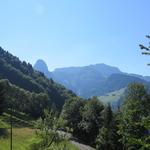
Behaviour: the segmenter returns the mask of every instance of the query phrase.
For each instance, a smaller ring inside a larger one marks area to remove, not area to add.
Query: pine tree
[[[142,51],[142,54],[145,55],[150,55],[150,42],[148,46],[145,46],[142,44],[139,45]],[[145,37],[148,38],[150,41],[150,36],[148,35]],[[149,63],[148,65],[150,65]]]
[[[99,133],[96,140],[96,149],[99,150],[117,150],[118,145],[117,144],[118,137],[117,132],[116,123],[114,115],[111,109],[111,107],[109,103],[107,107],[105,107],[103,114],[103,125],[101,129],[100,127]]]

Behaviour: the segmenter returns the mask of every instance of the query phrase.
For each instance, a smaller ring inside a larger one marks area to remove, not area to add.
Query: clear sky
[[[104,63],[110,65],[119,67],[123,72],[135,73],[145,75],[150,75],[150,68],[145,65],[150,61],[150,57],[141,55],[138,44],[148,42],[145,37],[145,35],[150,34],[150,0],[0,0],[0,46],[17,56],[21,59],[34,64],[38,58],[45,60],[48,65],[50,70],[60,67],[75,66],[81,66],[98,63]]]

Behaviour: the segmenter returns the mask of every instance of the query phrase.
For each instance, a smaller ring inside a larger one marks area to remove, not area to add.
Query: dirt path
[[[96,150],[91,147],[87,145],[85,145],[81,143],[73,141],[71,141],[71,143],[81,150]]]

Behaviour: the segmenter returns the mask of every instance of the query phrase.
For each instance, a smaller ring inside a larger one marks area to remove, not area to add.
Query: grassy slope
[[[13,133],[13,150],[28,150],[29,146],[30,145],[34,142],[38,140],[35,136],[34,131],[31,127],[33,123],[33,120],[27,116],[23,114],[19,113],[15,113],[15,115],[13,117],[14,122]],[[9,126],[10,128],[9,121],[9,115],[5,113],[4,115],[0,117],[0,128],[8,128],[8,135],[5,137],[0,137],[0,150],[9,150],[10,148],[10,140],[9,133],[10,131]],[[59,147],[60,149],[62,146],[62,145],[66,144],[67,148],[70,150],[78,150],[78,148],[77,148],[73,145],[67,141],[64,141],[58,144],[59,145],[53,144],[53,147],[54,149]],[[27,120],[31,120],[29,121],[27,123]]]
[[[39,140],[34,137],[34,130],[29,128],[17,128],[13,129],[13,150],[27,150],[34,141],[37,140]],[[1,138],[0,141],[0,150],[9,150],[10,145],[10,141],[9,137],[5,138]],[[67,141],[64,141],[58,144],[59,145],[54,144],[52,145],[54,149],[59,147],[60,149],[65,143],[67,147],[70,150],[79,150],[76,147]]]
[[[97,98],[105,104],[115,102],[119,100],[119,99],[123,94],[125,90],[125,88],[121,89],[120,90],[109,93],[108,94],[103,96],[100,96]]]
[[[30,137],[31,139],[34,135],[34,131],[32,129],[28,128],[14,128],[13,131],[13,149],[16,150],[24,150],[28,148],[31,143],[30,142]],[[10,144],[10,140],[9,136],[6,138],[1,138],[0,141],[0,149],[3,150],[9,150]]]

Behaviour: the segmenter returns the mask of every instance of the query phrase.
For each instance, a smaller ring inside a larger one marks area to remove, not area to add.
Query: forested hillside
[[[0,26],[0,150],[150,150],[150,37],[149,33],[150,29],[150,0],[93,0],[0,0],[0,17],[1,21]],[[147,42],[144,40],[143,35],[146,35]]]
[[[100,101],[102,98],[93,97],[88,99],[88,101],[77,96],[73,93],[62,86],[56,83],[51,79],[47,79],[43,73],[34,70],[31,65],[21,61],[16,57],[5,51],[1,47],[0,52],[1,57],[0,60],[0,78],[1,76],[0,85],[0,138],[4,137],[6,139],[0,140],[0,144],[4,147],[8,146],[5,142],[9,140],[8,134],[11,133],[8,129],[9,124],[15,132],[15,143],[18,143],[17,137],[21,143],[23,139],[17,132],[22,131],[29,150],[39,150],[44,149],[57,150],[58,147],[63,147],[63,150],[70,147],[73,150],[79,150],[76,146],[71,144],[68,140],[76,140],[100,150],[126,150],[131,149],[135,150],[138,149],[149,150],[150,146],[149,142],[150,116],[149,104],[150,98],[150,94],[145,85],[149,83],[140,78],[122,74],[113,74],[108,77],[102,82],[103,88],[96,88],[100,92],[111,92],[110,88],[113,90],[128,86],[128,88],[116,94],[116,98],[121,96],[125,90],[125,94],[122,98],[121,106],[112,111],[111,105]],[[32,138],[28,141],[29,136],[24,133],[24,131],[30,131]],[[115,92],[108,96],[115,96]],[[112,98],[107,101],[111,102]],[[68,134],[72,136],[68,137],[67,138]],[[132,82],[135,83],[128,84]]]
[[[24,61],[22,62],[16,57],[11,54],[7,51],[3,50],[0,46],[0,78],[3,79],[8,79],[10,83],[15,85],[18,86],[18,87],[31,92],[40,93],[45,93],[51,101],[56,107],[61,108],[63,105],[66,99],[76,95],[71,91],[67,90],[61,85],[56,83],[51,79],[47,79],[44,74],[33,69],[32,65]]]
[[[72,99],[66,102],[63,108],[62,117],[65,121],[65,125],[72,129],[73,135],[78,138],[83,142],[87,143],[94,146],[98,150],[150,150],[150,132],[149,134],[150,128],[150,94],[147,90],[144,85],[136,83],[129,84],[126,90],[126,94],[123,99],[123,103],[118,110],[113,112],[109,104],[104,106],[95,96],[87,101],[83,101],[80,99]]]

